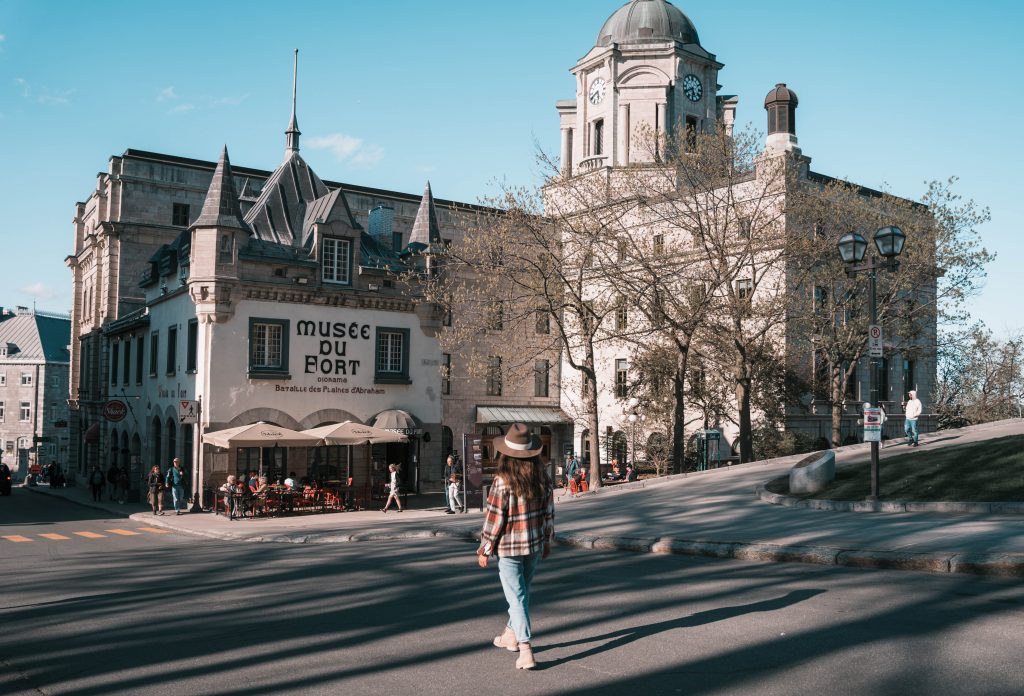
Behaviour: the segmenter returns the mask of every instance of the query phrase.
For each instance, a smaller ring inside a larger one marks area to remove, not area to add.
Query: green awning
[[[496,423],[509,424],[513,423],[536,424],[559,424],[570,423],[571,419],[558,407],[500,406],[478,406],[476,422],[480,424]]]

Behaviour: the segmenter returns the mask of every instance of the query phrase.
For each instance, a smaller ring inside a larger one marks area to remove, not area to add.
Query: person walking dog
[[[497,555],[499,577],[508,606],[509,619],[502,634],[493,639],[494,646],[519,653],[515,665],[517,669],[532,669],[536,667],[532,649],[532,631],[529,610],[531,584],[539,561],[549,555],[554,533],[553,483],[548,476],[541,456],[542,442],[524,424],[516,423],[509,428],[504,438],[495,438],[492,445],[499,455],[495,477],[487,498],[486,511],[477,558],[479,567],[487,568],[490,556]]]
[[[913,390],[908,392],[908,400],[905,405],[905,432],[907,439],[907,444],[915,447],[919,446],[919,434],[917,421],[921,414],[923,409],[921,401],[917,397],[917,392]]]

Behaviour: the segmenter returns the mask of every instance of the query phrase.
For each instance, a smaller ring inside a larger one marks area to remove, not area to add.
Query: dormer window
[[[592,154],[595,156],[603,154],[604,119],[600,119],[594,122]]]
[[[346,239],[324,238],[322,245],[321,263],[322,267],[322,278],[324,282],[342,284],[351,284],[351,241]]]

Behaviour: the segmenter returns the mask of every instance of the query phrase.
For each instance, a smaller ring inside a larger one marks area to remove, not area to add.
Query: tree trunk
[[[674,401],[673,418],[671,469],[672,473],[679,473],[683,472],[685,453],[685,380],[688,361],[689,340],[681,342],[676,341],[678,351],[676,368],[673,378]]]
[[[830,385],[831,411],[831,440],[833,448],[840,447],[842,438],[841,429],[843,409],[843,397],[845,390],[845,385],[843,382],[841,365],[835,364],[831,366]]]
[[[587,420],[590,437],[589,447],[590,451],[590,466],[588,480],[590,489],[595,490],[601,488],[600,463],[600,439],[598,409],[598,396],[596,374],[594,368],[594,355],[592,341],[588,346],[583,375],[588,383],[588,413]]]

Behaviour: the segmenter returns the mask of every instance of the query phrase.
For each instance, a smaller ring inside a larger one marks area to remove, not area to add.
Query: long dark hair
[[[549,480],[543,460],[539,455],[529,458],[514,458],[500,453],[496,471],[496,477],[500,477],[509,487],[514,495],[522,499],[543,500],[549,485]]]

